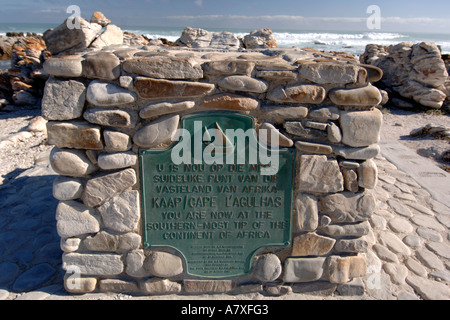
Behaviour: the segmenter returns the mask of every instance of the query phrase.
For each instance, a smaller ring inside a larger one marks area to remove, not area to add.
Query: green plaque
[[[259,143],[256,136],[254,118],[248,115],[231,112],[206,112],[184,116],[181,121],[181,134],[178,142],[166,149],[140,150],[139,160],[140,164],[143,217],[143,229],[144,247],[149,248],[159,248],[170,247],[179,251],[184,258],[187,273],[196,276],[218,278],[237,276],[249,273],[254,254],[263,247],[276,246],[289,246],[291,239],[291,221],[293,181],[295,161],[295,148],[281,148],[272,150]]]

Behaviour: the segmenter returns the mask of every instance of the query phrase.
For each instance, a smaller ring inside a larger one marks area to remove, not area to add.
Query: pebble
[[[443,270],[444,269],[444,265],[437,255],[425,249],[421,249],[416,251],[416,257],[427,267],[433,269]]]
[[[437,231],[424,227],[419,227],[417,230],[417,232],[423,239],[432,241],[437,242],[442,242],[443,240],[442,236]]]
[[[423,277],[427,277],[427,271],[420,263],[415,260],[411,258],[408,258],[405,262],[405,264],[409,270],[410,270],[417,275]]]
[[[413,226],[406,220],[402,218],[393,218],[395,219],[391,219],[388,224],[391,229],[392,230],[397,233],[411,233],[413,230]]]
[[[392,209],[397,213],[405,217],[412,217],[413,215],[409,209],[404,205],[398,201],[393,199],[389,199],[387,202]]]

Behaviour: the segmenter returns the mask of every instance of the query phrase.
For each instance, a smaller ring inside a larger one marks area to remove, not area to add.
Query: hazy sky
[[[72,14],[66,12],[68,5],[78,5],[81,11],[81,16],[89,20],[94,11],[101,11],[115,24],[122,26],[166,26],[182,27],[187,26],[209,28],[263,28],[299,30],[367,30],[367,18],[372,15],[367,13],[367,8],[371,5],[378,5],[381,10],[381,31],[398,31],[450,33],[450,0],[425,1],[421,0],[367,0],[311,0],[307,1],[295,0],[150,0],[125,0],[121,1],[105,0],[0,0],[0,23],[20,22],[60,24]]]

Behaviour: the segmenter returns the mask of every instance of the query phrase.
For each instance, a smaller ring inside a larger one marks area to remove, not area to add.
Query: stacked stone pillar
[[[383,74],[379,68],[359,64],[354,58],[307,50],[285,49],[245,52],[217,52],[206,50],[152,47],[137,48],[115,46],[76,55],[54,57],[47,60],[43,68],[51,75],[46,84],[42,107],[43,116],[48,120],[49,144],[55,145],[50,157],[53,168],[60,176],[54,182],[54,196],[60,201],[56,214],[58,233],[61,237],[63,267],[66,271],[65,286],[70,293],[82,293],[95,291],[132,293],[145,295],[261,292],[267,294],[278,294],[302,289],[302,284],[327,284],[330,294],[339,286],[366,275],[365,253],[369,247],[365,237],[372,231],[368,220],[377,205],[371,191],[377,183],[377,169],[372,159],[378,155],[382,114],[376,107],[382,102],[381,92],[369,82],[379,80]],[[171,145],[182,116],[192,113],[212,110],[230,110],[252,115],[256,120],[257,128],[269,128],[278,132],[281,146],[297,148],[294,197],[292,212],[292,246],[285,248],[266,248],[256,255],[250,275],[227,279],[200,279],[187,276],[183,259],[175,250],[143,249],[138,154],[139,149],[163,148]]]

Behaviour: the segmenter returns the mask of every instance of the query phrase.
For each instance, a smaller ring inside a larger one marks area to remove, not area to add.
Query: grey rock
[[[444,284],[434,281],[419,277],[410,275],[406,278],[406,282],[416,290],[420,295],[423,299],[430,300],[446,300],[450,299],[450,289]]]
[[[397,255],[392,252],[387,248],[384,246],[379,244],[375,244],[372,248],[376,253],[379,258],[387,262],[399,263],[399,261]]]
[[[319,216],[318,213],[318,204],[317,199],[314,195],[298,194],[295,200],[294,219],[294,223],[296,231],[313,231],[317,229]]]
[[[134,169],[129,168],[118,172],[99,176],[89,179],[86,184],[82,199],[85,204],[91,207],[99,206],[117,194],[122,192],[136,184],[137,179],[136,174]]]
[[[395,253],[402,255],[411,255],[411,251],[397,236],[392,233],[386,232],[381,232],[379,236],[380,242],[387,247],[392,251]]]
[[[141,291],[140,290],[137,284],[133,281],[129,281],[117,279],[101,279],[99,282],[99,290],[103,292],[125,293],[129,294],[132,293],[138,293]]]
[[[336,160],[330,160],[325,156],[312,156],[304,155],[300,157],[300,173],[298,177],[299,179],[299,190],[305,192],[330,193],[343,191],[344,188],[343,183],[343,177],[339,169],[339,166]]]
[[[276,280],[281,274],[282,268],[280,260],[276,255],[272,254],[265,254],[267,255],[258,256],[253,263],[253,268],[252,273],[255,278],[263,282],[271,282]]]
[[[55,77],[68,77],[66,78],[81,77],[82,75],[83,69],[82,65],[83,59],[80,55],[75,55],[73,56],[66,56],[59,58],[53,57],[46,60],[43,65],[43,68],[46,73]]]
[[[308,109],[305,107],[293,107],[273,106],[266,106],[262,108],[266,114],[272,122],[276,124],[280,124],[287,120],[291,120],[302,119],[306,117],[308,113]]]
[[[448,271],[444,270],[437,270],[432,272],[431,271],[430,276],[431,276],[439,280],[446,281],[444,282],[450,283],[450,274]]]
[[[141,147],[146,148],[154,148],[160,145],[165,144],[171,142],[178,127],[180,116],[176,115],[165,117],[153,122],[148,125],[137,131],[133,138],[134,143]]]
[[[291,294],[293,290],[292,290],[291,286],[280,285],[274,284],[269,284],[264,286],[264,290],[268,295],[277,297],[280,296]]]
[[[134,166],[137,162],[137,155],[131,151],[126,152],[107,154],[101,154],[98,158],[98,165],[101,169],[106,170],[121,169]]]
[[[88,55],[85,60],[84,63],[83,75],[88,78],[93,79],[110,80],[114,80],[120,77],[120,61],[118,57],[114,54],[110,52],[97,52],[99,53]]]
[[[146,277],[150,275],[148,271],[144,269],[144,265],[145,257],[144,252],[142,249],[138,249],[129,252],[126,257],[126,273],[130,276],[137,278],[139,278]]]
[[[114,276],[118,275],[122,273],[124,269],[124,265],[121,259],[121,255],[113,254],[91,254],[69,253],[64,253],[62,260],[63,262],[62,267],[65,271],[71,266],[76,266],[82,275],[103,276]]]
[[[183,266],[182,259],[175,255],[166,252],[158,251],[153,251],[146,259],[144,263],[144,268],[150,272],[153,275],[157,277],[165,278],[177,276],[183,272]]]
[[[382,113],[379,109],[375,108],[373,110],[367,111],[341,111],[340,116],[340,125],[342,132],[342,143],[352,147],[364,147],[379,143],[380,139],[380,135],[383,119]]]
[[[423,243],[423,240],[418,236],[414,234],[410,235],[407,235],[402,241],[410,247],[415,249],[421,247]]]
[[[135,101],[137,97],[135,93],[114,84],[100,81],[98,80],[93,80],[90,84],[87,90],[86,97],[88,102],[95,106],[107,107],[108,106],[116,106],[131,103]]]
[[[327,127],[327,135],[328,141],[335,144],[340,143],[341,143],[342,139],[342,133],[340,129],[336,124],[332,123],[329,123]]]
[[[234,285],[232,280],[183,280],[183,287],[185,292],[191,294],[205,294],[209,293],[212,294],[221,293],[225,293],[234,289]]]
[[[316,154],[323,154],[327,155],[332,153],[332,147],[328,145],[306,142],[301,141],[297,141],[295,144],[296,148],[304,152]]]
[[[441,234],[434,230],[424,227],[418,227],[416,233],[421,237],[426,240],[437,242],[442,242],[443,240]],[[412,230],[412,225],[411,228]]]
[[[273,125],[269,123],[265,122],[261,126],[258,132],[259,141],[265,145],[276,149],[280,147],[292,147],[294,144],[292,140],[288,138],[284,135]]]
[[[167,279],[158,279],[154,278],[146,281],[141,282],[140,285],[141,291],[145,294],[155,295],[176,294],[180,293],[182,289],[181,284],[171,281]]]
[[[124,71],[130,73],[158,79],[167,79],[182,80],[186,79],[193,80],[197,80],[203,78],[203,71],[201,67],[195,63],[194,59],[163,56],[157,56],[155,57],[146,57],[129,59],[124,62],[122,66]]]
[[[365,292],[365,288],[364,284],[361,279],[362,278],[357,278],[347,283],[342,284],[338,284],[336,291],[342,296],[363,296]]]
[[[250,77],[237,75],[235,76],[229,76],[222,79],[218,82],[218,86],[226,90],[257,93],[262,93],[266,92],[268,88],[268,84],[264,81],[255,79]]]
[[[103,48],[107,46],[115,45],[119,45],[123,44],[124,38],[122,30],[117,26],[112,24],[108,24],[100,36],[95,39],[90,46],[90,48],[97,48],[95,49]]]
[[[83,121],[73,121],[69,122],[47,122],[48,143],[56,146],[59,148],[72,148],[76,149],[99,150],[103,150],[103,144],[101,140],[101,134],[100,127],[93,125]]]
[[[301,65],[299,69],[299,76],[309,81],[314,82],[320,84],[339,84],[343,85],[351,83],[357,83],[360,76],[365,83],[367,76],[367,72],[365,69],[358,66],[354,64],[347,64],[324,62],[326,63],[321,63],[306,63]]]
[[[443,263],[438,256],[437,256],[433,253],[425,249],[418,249],[415,254],[418,259],[427,267],[431,268],[432,269],[443,270],[445,267]]]
[[[389,199],[387,202],[389,205],[396,213],[408,218],[413,216],[413,215],[409,209],[399,201],[393,199]]]
[[[78,118],[82,115],[86,97],[86,87],[82,82],[74,80],[64,80],[56,79],[51,77],[46,83],[42,100],[42,116],[48,120],[69,120]]]
[[[89,122],[100,125],[105,126],[121,128],[131,128],[135,127],[138,121],[138,117],[137,112],[132,110],[114,109],[93,108],[89,108],[84,112],[83,117]]]
[[[323,102],[326,96],[326,92],[325,88],[316,85],[296,84],[289,84],[291,85],[277,87],[269,92],[267,95],[267,99],[279,103],[298,103],[315,104],[319,104]]]
[[[435,242],[433,243],[429,243],[426,245],[427,247],[428,248],[439,256],[443,258],[450,259],[450,246],[445,243],[439,243]]]
[[[416,225],[426,227],[435,230],[439,232],[445,232],[446,228],[437,221],[435,217],[432,217],[424,215],[418,214],[416,214],[411,217],[411,221]]]
[[[371,159],[364,161],[358,168],[358,183],[360,187],[367,189],[373,189],[376,187],[378,180],[378,170],[377,166],[373,160]]]
[[[87,22],[84,18],[78,17],[77,20],[80,26],[81,27],[69,29],[69,26],[73,26],[74,22],[71,18],[66,19],[66,21],[54,29],[46,31],[43,36],[45,42],[48,50],[54,55],[69,49],[75,49],[82,50],[88,47],[95,38],[102,28],[99,24]]]
[[[329,92],[328,96],[335,105],[342,106],[348,106],[369,107],[373,107],[379,105],[382,101],[382,96],[379,89],[369,84],[369,85],[361,88],[351,89],[334,89]]]
[[[167,102],[157,103],[153,103],[148,105],[142,109],[139,114],[141,118],[146,119],[163,115],[179,112],[191,109],[195,106],[195,101],[182,101],[184,102],[173,103]]]
[[[321,197],[319,201],[319,211],[328,215],[335,223],[352,222],[357,222],[366,221],[370,218],[376,207],[376,202],[374,196],[370,193],[362,193],[356,194],[348,192],[345,192]]]
[[[397,233],[404,233],[408,234],[413,232],[413,226],[406,220],[400,217],[398,217],[391,219],[388,223],[388,224],[391,230]]]
[[[80,179],[73,178],[61,176],[55,178],[53,185],[53,196],[57,199],[63,201],[79,199],[81,197],[83,190],[83,185]]]
[[[322,106],[318,107],[315,107],[310,110],[309,115],[312,119],[322,121],[334,121],[338,120],[340,116],[340,112],[338,108],[334,106]]]
[[[284,127],[286,130],[286,132],[297,137],[299,137],[308,140],[314,140],[325,141],[327,138],[327,133],[324,132],[320,130],[317,130],[309,128],[305,128],[302,123],[303,122],[295,121],[288,121],[284,123]]]
[[[64,201],[59,203],[56,210],[57,230],[59,237],[66,238],[75,237],[86,234],[93,233],[100,231],[100,226],[99,219],[92,208],[87,207],[81,203],[74,201]]]
[[[367,221],[356,224],[346,225],[339,226],[341,225],[330,225],[320,228],[320,232],[326,235],[337,238],[344,237],[361,237],[368,234],[370,231],[370,225],[368,221]]]
[[[355,192],[355,193],[359,191],[358,176],[356,172],[356,170],[352,169],[342,168],[341,170],[343,175],[344,181],[344,185],[345,189],[351,192]]]
[[[406,283],[405,280],[408,274],[408,269],[404,266],[400,264],[389,263],[385,263],[383,267],[384,271],[388,274],[389,274],[393,283],[398,285],[402,285]]]
[[[54,171],[62,175],[76,177],[82,177],[91,174],[97,170],[96,166],[92,164],[83,151],[79,150],[65,149],[61,149],[54,147],[50,154],[50,162],[52,167]]]
[[[140,216],[140,209],[139,192],[134,190],[130,191],[126,191],[112,198],[96,209],[98,210],[106,227],[117,232],[129,232],[136,231]]]
[[[366,240],[362,239],[351,239],[349,240],[343,239],[337,241],[334,247],[334,250],[338,252],[349,253],[362,253],[367,252],[368,244]]]
[[[339,146],[334,147],[333,151],[337,155],[341,156],[346,159],[359,160],[365,160],[374,158],[380,154],[380,147],[377,145],[373,145],[371,146],[360,148],[354,148]]]
[[[324,272],[325,266],[326,258],[288,258],[285,263],[284,270],[283,281],[288,283],[303,282],[311,282],[319,280],[322,276]]]
[[[265,29],[254,30],[250,34],[245,36],[243,40],[244,45],[246,49],[269,48],[277,48],[277,42],[275,37],[271,29],[265,28]]]
[[[221,60],[219,61],[215,61],[205,62],[202,66],[204,73],[205,77],[223,76],[232,75],[242,75],[251,76],[252,73],[255,67],[255,63],[250,61],[242,60]]]
[[[60,245],[61,250],[64,252],[68,253],[77,251],[81,242],[81,239],[79,238],[61,238]]]
[[[411,258],[408,258],[405,262],[405,264],[410,271],[414,272],[414,274],[418,275],[418,276],[426,278],[428,274],[427,270],[425,268],[422,264]]]
[[[82,246],[86,248],[88,251],[99,252],[113,252],[122,253],[134,250],[138,248],[141,241],[141,237],[137,234],[133,233],[129,233],[117,235],[112,234],[102,231],[93,236],[89,236],[82,241]]]
[[[132,145],[130,136],[124,133],[115,131],[105,130],[103,133],[104,140],[105,144],[105,151],[110,153],[127,151],[131,149]]]

